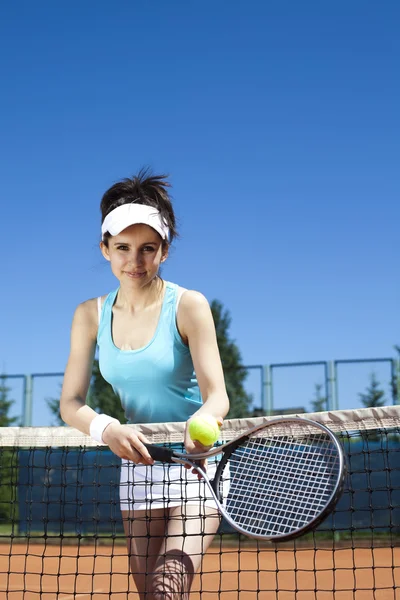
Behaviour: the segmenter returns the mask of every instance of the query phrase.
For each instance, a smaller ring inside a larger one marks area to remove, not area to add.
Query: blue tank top
[[[121,401],[128,422],[135,423],[185,421],[203,404],[189,348],[183,342],[176,326],[176,308],[178,285],[165,281],[166,288],[158,324],[152,340],[142,348],[130,351],[121,350],[115,346],[112,337],[112,311],[119,289],[112,292],[106,297],[101,312],[97,340],[99,351],[99,366],[102,376],[111,385]]]

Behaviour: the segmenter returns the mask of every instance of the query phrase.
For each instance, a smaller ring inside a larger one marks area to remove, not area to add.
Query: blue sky
[[[231,334],[240,347],[245,364],[394,356],[393,344],[400,344],[399,309],[400,291],[398,269],[400,118],[398,2],[351,2],[184,2],[7,2],[0,6],[1,134],[0,153],[2,232],[0,315],[0,367],[5,374],[62,371],[68,358],[70,321],[77,303],[115,288],[116,282],[99,254],[101,194],[113,183],[148,164],[156,172],[170,173],[181,236],[164,270],[164,277],[223,302],[232,315]],[[297,371],[282,376],[283,404],[301,405]],[[348,385],[354,385],[343,406],[356,403],[354,394],[364,388],[369,366],[361,375],[349,372]],[[44,420],[38,393],[34,424]],[[312,372],[306,396],[320,376]]]

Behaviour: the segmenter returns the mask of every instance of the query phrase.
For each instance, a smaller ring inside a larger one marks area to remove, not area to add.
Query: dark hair
[[[171,187],[167,179],[168,175],[153,175],[149,168],[144,168],[131,178],[126,178],[115,184],[106,191],[102,198],[100,206],[102,217],[102,224],[106,217],[111,211],[120,206],[134,201],[138,203],[156,208],[160,213],[161,217],[168,225],[170,234],[169,243],[177,236],[176,221],[174,212],[169,194],[167,188]],[[107,246],[110,235],[108,232],[103,236],[103,241]],[[169,242],[163,241],[163,245]]]

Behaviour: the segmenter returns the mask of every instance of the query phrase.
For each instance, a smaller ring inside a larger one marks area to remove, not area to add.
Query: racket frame
[[[212,448],[207,452],[189,454],[177,452],[164,447],[151,444],[145,444],[153,459],[161,462],[188,465],[203,477],[211,493],[221,515],[235,530],[249,537],[262,540],[277,541],[288,541],[316,528],[335,507],[343,491],[345,478],[347,470],[345,457],[341,444],[335,435],[323,424],[302,417],[278,417],[253,427],[230,441]],[[222,473],[232,453],[245,441],[258,431],[277,425],[290,424],[307,424],[327,434],[336,448],[339,459],[338,474],[336,484],[324,508],[310,521],[302,527],[290,533],[269,536],[250,532],[236,523],[225,509],[219,496],[219,486]],[[207,459],[223,453],[212,482],[206,472],[196,461]]]

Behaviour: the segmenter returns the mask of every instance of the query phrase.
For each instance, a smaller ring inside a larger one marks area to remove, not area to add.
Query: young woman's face
[[[108,247],[101,241],[101,249],[104,257],[110,262],[112,272],[122,284],[137,287],[143,287],[156,277],[161,263],[167,258],[167,250],[163,251],[161,236],[150,226],[143,224],[135,224],[122,231],[120,234],[110,237],[108,241]]]

